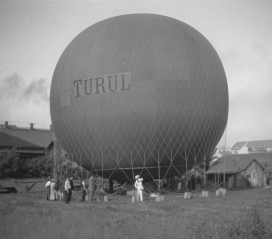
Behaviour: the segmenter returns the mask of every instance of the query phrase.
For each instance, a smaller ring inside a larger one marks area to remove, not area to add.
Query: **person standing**
[[[110,177],[109,182],[109,189],[111,194],[114,193],[113,186],[113,181]]]
[[[181,181],[178,181],[178,185],[177,189],[180,190],[181,190],[182,185]]]
[[[201,185],[201,179],[199,175],[198,175],[196,180],[197,184],[197,189],[200,189]]]
[[[73,177],[70,177],[70,187],[71,187],[69,191],[69,201],[71,201],[72,193],[74,188],[73,181]]]
[[[195,183],[196,185],[195,181],[195,177],[193,173],[191,176],[191,190],[195,190]]]
[[[69,192],[71,189],[70,180],[68,176],[65,182],[64,189],[65,189],[64,192],[64,199],[65,203],[69,203]]]
[[[134,185],[137,190],[137,199],[140,199],[141,203],[143,200],[143,188],[144,190],[142,183],[143,179],[138,176],[140,175],[136,175],[135,178],[136,180]]]
[[[94,178],[92,174],[91,174],[89,178],[88,193],[88,201],[91,202],[94,194],[95,187]]]
[[[104,198],[104,192],[105,194],[104,188],[103,181],[101,177],[97,178],[100,180],[98,182],[99,196],[98,200],[100,201],[101,199],[103,202]]]
[[[85,200],[86,192],[85,181],[86,180],[82,179],[80,184],[81,192],[81,202],[84,202]]]
[[[46,190],[46,200],[50,200],[50,195],[51,187],[50,186],[52,182],[52,179],[48,178],[50,179],[46,182],[45,186]]]
[[[55,201],[56,199],[56,184],[54,180],[52,178],[52,181],[50,185],[50,199],[51,201]]]

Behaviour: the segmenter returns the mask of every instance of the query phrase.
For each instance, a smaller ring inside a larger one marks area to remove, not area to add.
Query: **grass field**
[[[183,195],[165,195],[164,202],[155,202],[155,198],[150,198],[145,195],[145,203],[131,203],[131,197],[118,195],[109,197],[109,202],[79,202],[79,195],[74,194],[72,202],[65,204],[60,201],[51,202],[45,200],[44,194],[0,194],[0,239],[32,239],[59,238],[63,239],[130,238],[191,238],[217,238],[272,238],[272,190],[263,188],[234,191],[229,191],[226,196],[216,197],[214,192],[210,194],[208,198],[202,198],[197,194],[193,194],[193,198],[188,200],[183,199]]]

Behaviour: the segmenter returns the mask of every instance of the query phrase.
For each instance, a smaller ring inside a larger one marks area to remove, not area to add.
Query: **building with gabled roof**
[[[241,153],[239,154],[248,153],[247,149],[245,145],[246,145],[248,141],[243,141],[241,142],[237,142],[232,146],[230,150],[233,152],[237,153],[235,154]]]
[[[261,152],[272,152],[272,140],[259,140],[257,141],[250,141],[246,144],[246,148],[247,147],[249,152],[251,153],[252,152],[258,152],[256,151]]]
[[[20,155],[21,158],[32,158],[44,155],[44,151],[46,147],[48,147],[49,143],[51,142],[53,137],[52,132],[52,128],[48,129],[43,129],[35,128],[32,122],[29,127],[19,127],[16,125],[10,125],[6,121],[5,124],[0,124],[0,149],[10,149],[15,148],[16,152]]]
[[[266,180],[266,175],[264,172],[265,169],[272,166],[272,153],[256,153],[252,154],[244,154],[226,155],[223,157],[218,159],[209,169],[205,174],[217,181],[223,181],[224,175],[225,175],[226,180],[228,187],[259,186],[265,184]]]
[[[262,153],[272,152],[272,141],[271,139],[269,140],[264,140],[246,141],[237,142],[231,147],[231,151],[238,153],[238,154],[253,153],[259,152]]]

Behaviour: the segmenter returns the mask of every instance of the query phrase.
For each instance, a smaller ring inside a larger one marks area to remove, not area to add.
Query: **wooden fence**
[[[4,180],[0,180],[0,188],[1,192],[11,192],[24,193],[43,192],[45,191],[45,180],[43,179],[2,179]]]

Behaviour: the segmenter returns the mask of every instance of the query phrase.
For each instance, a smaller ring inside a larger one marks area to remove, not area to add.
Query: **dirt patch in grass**
[[[271,228],[272,206],[272,190],[259,188],[236,191],[231,191],[224,197],[216,197],[214,193],[210,193],[210,198],[201,198],[198,194],[194,194],[192,199],[188,200],[183,199],[182,195],[164,195],[165,202],[155,202],[154,198],[145,197],[145,203],[131,203],[131,197],[118,195],[109,197],[109,202],[93,201],[91,204],[87,202],[79,203],[80,196],[74,193],[72,203],[66,204],[60,201],[51,202],[44,200],[44,194],[0,194],[0,224],[1,238],[14,239],[27,239],[58,238],[62,239],[112,238],[191,238],[272,238]]]

